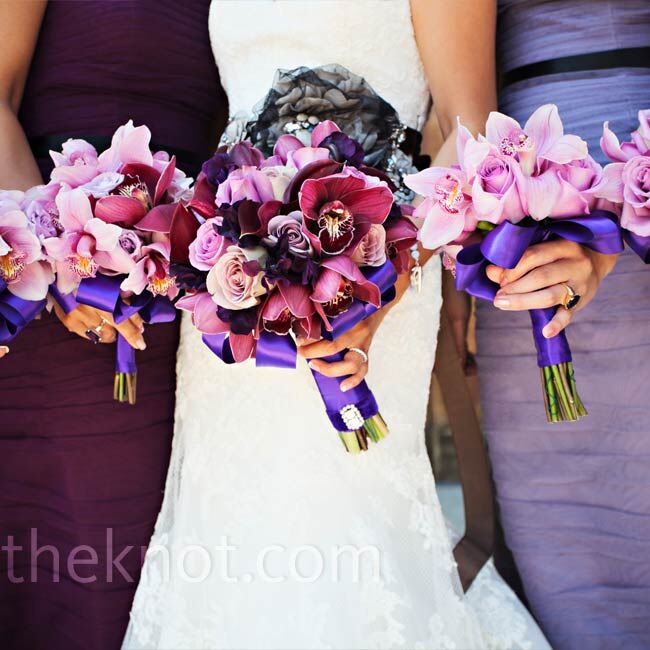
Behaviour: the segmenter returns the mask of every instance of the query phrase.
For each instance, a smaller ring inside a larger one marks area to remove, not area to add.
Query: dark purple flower
[[[329,150],[332,158],[338,162],[346,162],[350,165],[358,167],[364,164],[364,150],[358,142],[342,132],[333,132],[321,141],[318,146]]]
[[[202,291],[206,290],[206,284],[207,272],[199,271],[193,267],[187,265],[175,263],[171,263],[170,268],[170,276],[174,278],[176,286],[180,289]]]
[[[230,156],[227,152],[222,152],[218,151],[209,159],[202,164],[202,171],[208,180],[213,186],[218,187],[221,183],[225,181],[229,174],[238,167],[232,160]]]
[[[217,304],[217,316],[224,322],[229,324],[231,332],[235,334],[246,335],[250,334],[256,327],[258,318],[257,307],[253,307],[240,310],[230,310]]]

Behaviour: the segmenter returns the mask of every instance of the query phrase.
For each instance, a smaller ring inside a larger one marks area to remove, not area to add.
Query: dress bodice
[[[527,64],[559,57],[624,48],[650,46],[650,3],[646,0],[499,0],[497,39],[497,54],[500,71],[504,72]]]
[[[227,119],[227,104],[211,52],[208,30],[209,0],[180,3],[175,0],[122,0],[107,2],[68,1],[48,3],[23,97],[20,120],[28,136],[76,135],[83,136],[107,136],[128,119],[151,128],[154,142],[161,146],[182,149],[207,158]]]
[[[245,2],[213,0],[210,11],[210,32],[213,50],[229,100],[231,114],[248,113],[266,94],[272,84],[276,70],[304,66],[312,68],[335,63],[366,79],[376,92],[396,109],[403,123],[418,130],[423,127],[429,107],[429,92],[413,31],[409,0],[249,0]]]

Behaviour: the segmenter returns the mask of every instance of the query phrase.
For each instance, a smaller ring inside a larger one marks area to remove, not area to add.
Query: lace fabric
[[[441,305],[439,260],[435,258],[424,266],[422,292],[409,291],[384,319],[371,347],[369,381],[391,430],[389,437],[357,457],[345,453],[325,414],[309,369],[303,361],[295,371],[253,367],[250,363],[225,366],[205,346],[187,318],[183,319],[179,351],[175,439],[164,501],[136,595],[124,647],[146,649],[289,648],[418,648],[422,649],[549,648],[535,624],[490,565],[484,569],[467,597],[462,592],[424,441],[425,420]],[[428,103],[428,90],[414,40],[408,0],[233,2],[213,1],[210,26],[214,50],[233,113],[250,108],[267,92],[276,68],[321,65],[335,61],[364,76],[410,126],[422,126]],[[326,34],[325,49],[318,34]]]

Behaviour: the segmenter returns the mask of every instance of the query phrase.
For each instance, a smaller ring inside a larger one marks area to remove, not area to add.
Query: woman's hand
[[[85,305],[81,305],[67,314],[63,310],[59,305],[55,304],[54,310],[59,319],[69,331],[87,340],[89,339],[87,332],[93,331],[100,336],[99,343],[112,343],[116,340],[118,331],[134,349],[143,350],[147,347],[143,337],[144,325],[141,317],[137,314],[119,324],[115,323],[110,313]]]
[[[528,248],[517,266],[513,269],[504,269],[493,265],[487,266],[487,276],[502,287],[495,296],[494,305],[501,310],[529,310],[562,305],[567,294],[566,284],[582,297],[573,311],[561,306],[553,318],[543,329],[543,335],[548,339],[560,333],[571,322],[573,312],[584,308],[593,298],[601,282],[612,269],[618,256],[601,254],[568,240],[548,241]]]
[[[0,346],[0,359],[9,353],[9,348],[10,347],[2,345],[4,346]]]
[[[299,353],[303,357],[311,360],[309,364],[311,368],[328,377],[347,377],[340,385],[342,391],[350,390],[362,382],[368,371],[368,363],[362,354],[351,349],[356,347],[367,356],[375,333],[385,315],[388,305],[359,323],[346,333],[332,341],[322,340],[312,342],[302,339],[297,340]],[[348,349],[343,360],[338,362],[326,362],[322,358]]]
[[[304,339],[297,339],[299,355],[310,360],[310,367],[326,376],[333,377],[349,377],[339,385],[344,392],[355,387],[363,381],[368,371],[368,363],[363,356],[349,348],[357,348],[368,356],[373,337],[388,311],[398,303],[410,285],[410,273],[405,273],[399,276],[395,284],[396,296],[394,300],[359,323],[345,334],[331,341],[321,340],[315,342]],[[341,362],[326,362],[322,358],[347,349],[349,350]],[[430,258],[430,251],[426,251],[420,258],[422,265]]]

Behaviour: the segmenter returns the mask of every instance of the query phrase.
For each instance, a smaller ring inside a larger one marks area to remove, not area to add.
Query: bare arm
[[[36,162],[32,154],[25,134],[17,118],[29,69],[46,6],[46,0],[0,0],[0,188],[11,189],[27,189],[43,182]],[[104,318],[108,323],[101,329],[102,343],[112,343],[116,337],[116,329],[124,335],[132,346],[144,349],[141,318],[134,317],[116,327],[109,314],[83,305],[66,315],[57,305],[55,310],[59,318],[70,331],[86,339],[85,332],[100,325]],[[0,358],[9,351],[4,345],[0,350]]]
[[[445,140],[434,161],[436,166],[448,166],[457,162],[455,146],[458,116],[467,128],[475,134],[483,130],[489,112],[497,108],[496,85],[495,39],[496,25],[496,1],[490,0],[411,0],[414,28],[433,99],[433,107]],[[443,276],[443,298],[452,326],[456,347],[464,363],[467,355],[466,346],[467,327],[471,309],[471,298],[465,293],[456,291],[452,275],[446,272]],[[423,261],[431,257],[431,251],[422,254]]]
[[[41,0],[0,0],[0,188],[11,189],[25,189],[42,182],[41,176],[24,133],[16,117],[22,98],[24,87],[45,9],[46,2]]]

